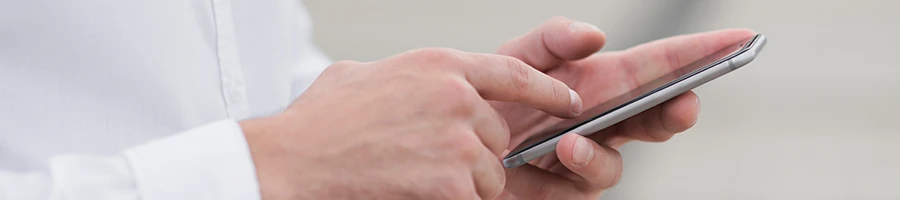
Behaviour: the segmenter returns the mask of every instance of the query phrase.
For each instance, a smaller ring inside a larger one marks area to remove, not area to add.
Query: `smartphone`
[[[663,75],[658,78],[615,97],[585,111],[578,117],[565,120],[542,131],[525,140],[508,154],[503,160],[503,165],[507,168],[514,168],[525,164],[534,159],[554,151],[558,142],[563,135],[570,133],[588,135],[613,125],[677,96],[710,81],[742,67],[755,59],[766,43],[766,37],[759,34],[728,46],[708,56]]]

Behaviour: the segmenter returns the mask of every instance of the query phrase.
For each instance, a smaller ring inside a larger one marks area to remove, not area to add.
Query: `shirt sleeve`
[[[161,139],[149,142],[126,150],[120,154],[112,156],[74,155],[63,155],[52,158],[46,171],[34,172],[22,172],[0,171],[0,199],[102,200],[113,199],[170,200],[182,199],[201,200],[207,199],[224,200],[248,200],[260,199],[259,189],[254,167],[245,138],[238,124],[231,120],[223,120]]]

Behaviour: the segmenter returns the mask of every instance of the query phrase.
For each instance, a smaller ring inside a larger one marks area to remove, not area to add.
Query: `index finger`
[[[630,48],[621,54],[621,66],[636,83],[641,84],[648,82],[664,74],[666,74],[716,52],[717,51],[751,37],[757,34],[753,31],[748,29],[727,29],[715,31],[676,36],[647,43]]]
[[[518,102],[559,117],[573,117],[579,115],[582,111],[582,101],[579,95],[564,83],[537,70],[520,60],[509,56],[487,54],[467,53],[469,63],[464,63],[462,68],[466,79],[479,93],[484,98],[490,100]]]

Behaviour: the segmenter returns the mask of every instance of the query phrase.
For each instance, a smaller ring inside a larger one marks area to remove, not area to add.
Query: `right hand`
[[[505,183],[505,174],[499,159],[509,142],[509,130],[504,120],[486,100],[511,101],[521,103],[560,117],[574,117],[581,112],[581,99],[563,83],[536,70],[515,58],[506,56],[470,53],[446,49],[423,49],[407,52],[375,62],[340,61],[332,65],[285,111],[273,116],[240,122],[247,138],[256,168],[263,199],[490,199],[501,192]]]

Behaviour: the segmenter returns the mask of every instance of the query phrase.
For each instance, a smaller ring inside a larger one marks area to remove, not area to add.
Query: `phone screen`
[[[749,44],[755,37],[750,38],[728,46],[710,55],[691,63],[675,69],[635,88],[629,91],[624,92],[597,105],[584,111],[582,114],[575,118],[567,119],[544,130],[530,137],[524,141],[506,157],[510,157],[529,149],[542,142],[564,134],[569,131],[607,114],[615,110],[665,88],[709,68],[717,65],[730,59],[749,48]]]

